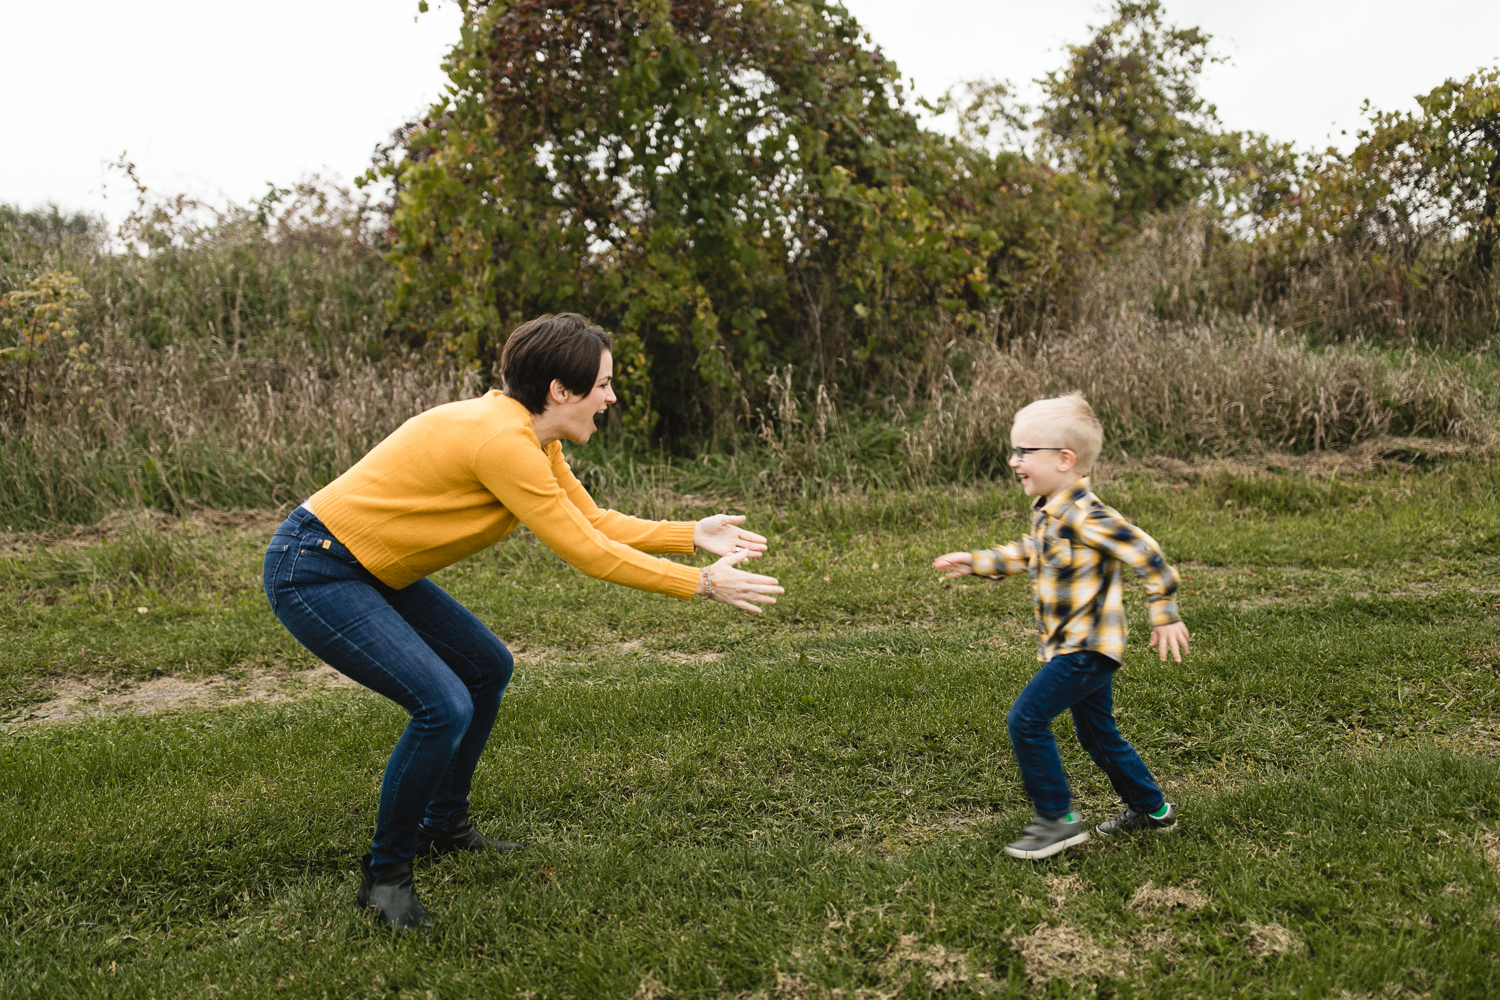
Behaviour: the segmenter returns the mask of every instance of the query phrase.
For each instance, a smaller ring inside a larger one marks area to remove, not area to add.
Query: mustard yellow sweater
[[[694,522],[652,522],[599,508],[567,467],[558,441],[543,448],[533,430],[529,410],[497,390],[478,398],[442,405],[412,417],[341,476],[312,496],[308,504],[336,538],[379,580],[398,589],[496,543],[522,523],[565,560],[589,576],[687,599],[700,583],[698,569],[644,554],[650,552],[692,553]]]

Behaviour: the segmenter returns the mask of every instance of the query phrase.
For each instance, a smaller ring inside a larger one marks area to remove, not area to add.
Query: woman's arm
[[[598,531],[612,539],[644,552],[691,552],[694,547],[719,556],[742,550],[749,552],[752,557],[760,557],[767,549],[767,538],[739,527],[747,519],[742,515],[715,514],[694,522],[654,521],[633,517],[613,510],[601,509],[572,472],[558,444],[547,449],[554,474],[570,500]],[[690,528],[690,542],[686,548],[682,547],[682,533]]]
[[[546,449],[553,477],[571,503],[595,529],[606,537],[642,552],[653,553],[690,553],[694,551],[696,526],[694,522],[656,521],[633,517],[613,510],[601,509],[572,472],[563,455],[560,443],[555,443]]]
[[[685,598],[692,597],[700,582],[699,571],[693,567],[654,557],[603,533],[576,504],[558,479],[550,455],[542,451],[530,430],[514,427],[483,441],[476,452],[475,473],[481,484],[540,539],[566,561],[589,576],[645,590]],[[658,528],[656,539],[664,544],[676,541],[670,551],[692,552],[692,522],[640,522]],[[624,531],[628,536],[644,542],[643,532]],[[590,501],[590,509],[597,515],[603,513]]]

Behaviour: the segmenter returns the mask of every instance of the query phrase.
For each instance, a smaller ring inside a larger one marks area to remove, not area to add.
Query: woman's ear
[[[571,394],[557,378],[550,382],[548,393],[548,401],[561,405],[568,402]]]

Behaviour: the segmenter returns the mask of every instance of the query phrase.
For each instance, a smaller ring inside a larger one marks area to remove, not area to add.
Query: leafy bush
[[[569,0],[498,2],[472,4],[462,38],[449,57],[450,97],[399,136],[402,156],[381,167],[400,191],[393,210],[394,315],[412,331],[439,340],[461,362],[488,367],[510,328],[536,313],[577,310],[621,333],[626,354],[643,359],[621,378],[622,388],[651,404],[632,413],[631,430],[646,435],[660,413],[669,439],[749,417],[766,372],[790,364],[863,387],[929,351],[935,325],[983,329],[1001,304],[1056,299],[1085,224],[1088,189],[1011,153],[996,159],[922,129],[906,104],[897,73],[839,4],[636,0],[588,4]]]

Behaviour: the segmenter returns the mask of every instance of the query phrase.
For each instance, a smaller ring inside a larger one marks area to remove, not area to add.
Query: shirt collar
[[[1059,518],[1069,506],[1082,504],[1091,494],[1091,483],[1087,476],[1081,478],[1070,487],[1060,491],[1049,500],[1039,497],[1034,501],[1033,510],[1043,511],[1052,518]]]

